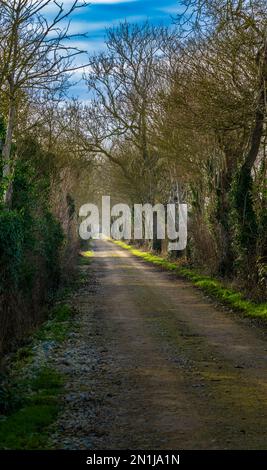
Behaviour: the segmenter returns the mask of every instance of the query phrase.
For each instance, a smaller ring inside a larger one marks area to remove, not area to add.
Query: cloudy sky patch
[[[178,0],[90,0],[90,5],[76,10],[72,16],[72,20],[69,33],[73,35],[84,34],[88,34],[84,37],[74,38],[70,40],[71,44],[76,46],[86,51],[90,54],[105,50],[105,44],[106,30],[126,20],[131,23],[140,23],[147,20],[156,25],[161,24],[167,25],[172,23],[172,17],[177,13],[181,12],[181,2]],[[73,88],[71,94],[76,97],[79,96],[85,99],[85,87],[81,82]],[[51,3],[46,12],[47,17],[52,17],[56,10],[56,6]],[[72,5],[73,0],[64,0],[59,2],[67,9]],[[85,57],[85,63],[89,60]]]

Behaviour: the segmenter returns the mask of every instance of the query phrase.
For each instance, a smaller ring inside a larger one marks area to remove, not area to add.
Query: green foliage
[[[60,409],[59,405],[58,396],[62,390],[63,382],[62,376],[50,368],[45,367],[40,370],[37,375],[25,380],[20,385],[20,390],[23,395],[23,405],[16,411],[12,413],[0,422],[0,449],[41,449],[45,448],[48,437],[47,428],[55,419]]]
[[[256,216],[254,208],[253,197],[253,181],[249,170],[244,166],[237,175],[232,190],[232,195],[234,214],[236,221],[236,240],[239,248],[246,253],[250,252],[255,253],[256,242],[258,229]]]
[[[22,317],[25,325],[31,323],[31,315],[38,319],[40,307],[50,298],[51,294],[59,285],[61,272],[60,259],[64,238],[63,231],[58,220],[53,215],[49,206],[49,195],[52,175],[51,173],[54,169],[52,155],[44,152],[38,143],[29,139],[19,143],[17,150],[18,156],[13,181],[12,209],[8,210],[4,208],[0,209],[0,290],[6,299],[0,307],[0,341],[5,332],[7,338],[14,334],[18,328],[25,328],[20,321],[16,323],[16,316]],[[14,299],[11,306],[10,298]]]
[[[23,219],[17,211],[2,211],[0,214],[0,270],[1,274],[0,281],[0,292],[12,285],[15,290],[18,286],[19,278],[19,272],[22,261],[23,255],[24,232],[23,223]]]
[[[79,265],[89,265],[91,263],[93,255],[93,252],[91,251],[82,251],[80,252],[79,261]]]
[[[260,185],[255,183],[249,170],[244,165],[237,173],[231,192],[231,202],[232,208],[231,215],[231,219],[233,238],[233,247],[235,255],[235,268],[237,276],[245,281],[245,287],[251,290],[256,288],[260,299],[266,297],[266,282],[267,250],[266,252],[267,240],[266,236],[267,230],[267,207],[265,189],[261,190]]]
[[[60,277],[60,249],[62,245],[64,238],[63,232],[59,222],[56,219],[48,210],[39,221],[38,229],[40,236],[42,233],[42,238],[37,249],[39,253],[45,261],[46,270],[47,276],[47,281],[48,285],[52,288],[56,288],[58,285]]]
[[[0,375],[0,415],[9,414],[19,408],[22,402],[22,397],[21,397],[19,388],[16,385],[12,384],[8,378]]]
[[[71,320],[72,310],[69,305],[59,305],[53,309],[49,319],[38,331],[35,336],[37,340],[48,341],[54,341],[61,342],[65,339],[67,334],[70,329],[71,325],[70,318]]]
[[[13,291],[19,288],[29,290],[33,289],[33,283],[38,273],[38,264],[43,261],[45,269],[45,275],[48,288],[57,287],[60,276],[60,251],[64,238],[60,224],[48,210],[40,217],[34,217],[30,212],[20,213],[17,210],[0,212],[0,273],[1,271],[0,286],[0,290],[7,289]]]
[[[257,252],[257,262],[258,280],[260,288],[262,289],[263,295],[267,293],[267,194],[266,181],[265,178],[263,184],[265,184],[261,191],[261,203],[260,207],[258,211],[258,229]]]
[[[49,175],[43,162],[45,157],[43,151],[33,142],[26,142],[20,149],[20,153],[16,167],[13,184],[12,211],[3,210],[0,214],[0,257],[1,263],[9,274],[9,289],[18,288],[17,283],[19,279],[21,287],[30,290],[33,286],[33,282],[38,274],[38,259],[43,261],[46,271],[46,279],[49,287],[58,283],[60,272],[60,250],[64,237],[59,223],[52,214],[49,207],[49,192],[50,184]]]
[[[2,115],[0,115],[0,139],[3,143],[3,141],[5,137],[6,132],[6,128],[4,119]]]
[[[20,348],[14,355],[9,368],[9,375],[0,377],[0,414],[2,414],[0,421],[0,449],[42,449],[46,448],[49,435],[48,428],[55,420],[60,409],[59,398],[64,385],[64,377],[59,373],[41,361],[38,355],[39,347],[42,351],[47,342],[57,344],[66,339],[69,331],[73,329],[72,318],[74,311],[69,304],[58,304],[51,310],[48,321],[31,337],[28,345]]]

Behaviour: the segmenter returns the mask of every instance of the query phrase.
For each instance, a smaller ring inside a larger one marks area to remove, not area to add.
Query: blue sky
[[[87,33],[88,38],[80,38],[74,41],[76,45],[90,53],[94,53],[105,49],[105,39],[106,29],[113,26],[126,19],[128,22],[137,23],[142,22],[148,19],[154,24],[162,24],[167,25],[172,23],[172,17],[181,10],[181,6],[179,7],[180,0],[91,0],[90,5],[84,8],[78,10],[72,15],[72,19],[70,32],[73,34],[83,33]],[[82,83],[78,83],[71,91],[71,95],[81,97],[86,100],[86,92],[85,87]],[[66,8],[72,4],[73,0],[64,0],[59,2],[63,4]],[[53,6],[48,8],[53,11]],[[49,10],[48,15],[53,13]],[[76,74],[77,77],[82,74]]]
[[[77,12],[74,17],[72,27],[77,30],[76,26],[80,28],[80,32],[88,32],[89,39],[86,44],[89,51],[101,50],[104,46],[105,32],[106,28],[110,27],[126,19],[130,22],[141,22],[147,19],[156,24],[163,23],[167,24],[171,22],[171,15],[175,15],[179,10],[179,0],[95,0],[91,0],[91,5]]]

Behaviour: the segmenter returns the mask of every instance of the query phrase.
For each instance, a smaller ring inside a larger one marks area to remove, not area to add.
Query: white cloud
[[[43,11],[47,14],[49,14],[57,12],[59,9],[59,7],[52,1],[47,5],[46,5]],[[73,3],[73,0],[61,0],[61,1],[57,3],[60,5],[62,4],[65,9],[68,8],[70,8]]]
[[[125,17],[121,17],[114,20],[108,21],[95,22],[85,21],[77,21],[73,20],[70,24],[68,33],[74,35],[83,34],[88,33],[90,39],[90,33],[105,30],[124,22],[125,21]],[[130,23],[145,21],[147,17],[143,15],[133,15],[126,17]]]
[[[185,8],[184,6],[177,4],[173,4],[175,5],[164,7],[158,7],[157,10],[163,13],[164,13],[168,14],[173,15],[184,12]]]
[[[88,32],[88,33],[96,31],[103,30],[108,27],[112,25],[112,22],[92,22],[86,21],[88,22],[82,21],[72,21],[70,25],[69,32],[71,34],[83,34]]]
[[[85,41],[78,40],[80,41],[70,40],[65,42],[66,45],[70,47],[76,48],[82,51],[89,52],[96,52],[105,48],[105,44],[104,40],[94,41],[90,40],[90,38],[88,39],[83,40]]]
[[[97,4],[112,4],[127,3],[134,2],[138,0],[91,0],[91,3],[92,5]]]
[[[101,4],[106,5],[118,4],[123,3],[130,3],[138,1],[136,0],[90,0],[89,6],[98,5],[96,4],[101,5]],[[47,13],[50,13],[58,10],[58,6],[52,1],[45,7],[44,11]],[[73,5],[74,1],[75,0],[59,0],[58,4],[60,5],[62,4],[65,9],[69,8]],[[80,0],[80,4],[82,4],[84,0]]]

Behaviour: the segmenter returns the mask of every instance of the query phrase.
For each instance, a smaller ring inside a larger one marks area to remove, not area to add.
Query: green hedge
[[[11,287],[15,289],[18,287],[20,270],[23,260],[23,248],[24,238],[23,217],[15,211],[2,211],[0,214],[0,292]]]

